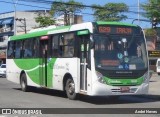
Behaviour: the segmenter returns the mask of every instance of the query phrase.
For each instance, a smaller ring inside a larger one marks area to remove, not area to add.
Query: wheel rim
[[[75,86],[73,81],[70,81],[68,87],[68,91],[70,95],[73,95],[75,91]]]

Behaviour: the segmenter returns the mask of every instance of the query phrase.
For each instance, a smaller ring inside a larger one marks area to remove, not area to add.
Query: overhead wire
[[[98,9],[106,9],[106,8],[99,6],[83,5],[84,4],[80,5],[74,4],[63,2],[51,1],[45,0],[41,1],[43,0],[29,0],[31,1],[25,0],[19,0],[25,2],[30,2],[39,3],[50,4],[50,5],[54,3],[56,3],[68,5],[73,5],[87,8]],[[142,14],[146,13],[144,12],[143,12],[129,11],[131,10],[125,12],[135,13],[136,15],[137,13]],[[116,9],[108,9],[106,10],[119,11]],[[132,7],[134,7],[133,5]]]
[[[33,5],[24,4],[20,3],[15,3],[18,5],[26,6],[33,7],[46,9],[50,9],[51,8],[37,6]],[[2,3],[15,4],[13,2],[9,2],[0,0],[1,4]]]
[[[52,1],[44,0],[28,0],[30,1],[26,0],[18,0],[20,1],[29,3],[30,2],[39,3],[43,4],[47,4],[48,6],[48,4],[52,5],[53,3],[57,3],[69,5],[74,5],[81,6],[89,8],[104,9],[104,7],[96,7],[87,5],[83,5],[71,4],[63,2]],[[51,9],[47,7],[42,7],[40,6],[27,4],[21,3],[15,3],[18,5],[27,6],[37,8],[42,8],[46,10],[46,9],[49,10]],[[142,12],[132,11],[126,11],[126,13],[130,13],[139,14],[137,13],[142,14],[146,14],[146,12]],[[3,3],[14,4],[14,2],[9,2],[1,0],[0,1],[1,2]],[[88,15],[92,15],[92,16],[95,14],[81,12],[81,14]],[[134,17],[133,19],[135,19]]]

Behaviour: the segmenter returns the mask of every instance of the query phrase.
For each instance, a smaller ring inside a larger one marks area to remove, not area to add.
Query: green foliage
[[[148,0],[148,3],[142,4],[142,8],[146,11],[146,14],[142,14],[143,16],[151,20],[151,22],[154,17],[157,18],[158,23],[160,23],[160,14],[159,10],[160,6],[160,0]]]
[[[60,0],[57,2],[58,1],[53,2],[53,3],[51,7],[51,14],[53,15],[57,14],[55,15],[62,15],[66,12],[73,12],[71,13],[82,12],[80,11],[84,9],[84,8],[83,4],[79,2],[75,2],[74,0],[69,0],[68,2],[64,2],[61,0]]]
[[[51,7],[51,12],[52,16],[56,16],[55,15],[59,16],[64,15],[64,23],[65,25],[69,25],[70,23],[70,19],[69,21],[70,16],[72,16],[76,14],[76,13],[80,13],[84,8],[83,4],[79,2],[75,2],[74,0],[70,0],[67,2],[63,2],[62,0],[57,2],[55,1],[54,1]]]
[[[82,8],[83,10],[84,8],[83,4],[79,2],[75,2],[74,0],[69,0],[68,2],[64,2],[61,0],[57,0],[59,1],[54,1],[51,7],[51,9],[49,13],[50,15],[47,16],[43,14],[38,14],[38,17],[36,18],[35,19],[37,23],[40,23],[40,27],[48,26],[51,25],[55,24],[55,19],[54,21],[52,17],[56,16],[57,14],[57,16],[64,15],[64,18],[65,24],[68,24],[69,20],[69,14],[72,14],[73,15],[78,12],[81,12]]]
[[[108,3],[103,6],[97,5],[92,5],[94,13],[95,20],[111,21],[119,21],[123,20],[127,18],[127,16],[122,14],[123,12],[127,12],[128,10],[128,8],[126,4],[122,3]]]
[[[55,23],[55,19],[54,21],[50,15],[47,16],[44,14],[39,13],[38,15],[39,16],[35,18],[35,20],[38,24],[39,22],[39,27],[44,27],[48,26],[56,24]]]
[[[148,36],[156,36],[157,35],[156,30],[151,28],[152,29],[147,29],[143,31],[145,31],[145,35]]]

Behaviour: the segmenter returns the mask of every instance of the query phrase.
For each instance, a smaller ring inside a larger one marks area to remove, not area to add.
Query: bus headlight
[[[97,77],[99,82],[102,83],[106,84],[104,83],[106,83],[104,79],[103,80],[104,76],[99,72],[96,72]]]

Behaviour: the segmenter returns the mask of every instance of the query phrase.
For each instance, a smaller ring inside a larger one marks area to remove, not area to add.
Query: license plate
[[[130,88],[128,87],[121,87],[120,89],[122,93],[129,92],[130,90]]]

